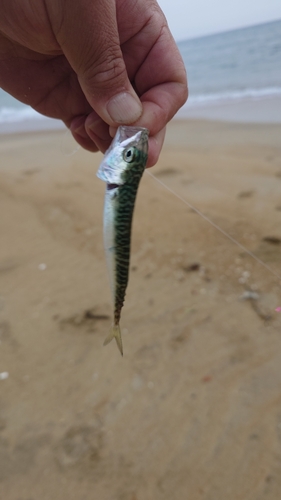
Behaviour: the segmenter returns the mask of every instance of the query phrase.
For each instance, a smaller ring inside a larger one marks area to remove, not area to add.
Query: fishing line
[[[248,255],[251,257],[269,272],[279,280],[281,281],[281,277],[269,266],[265,263],[258,257],[230,235],[203,213],[184,198],[177,193],[166,184],[149,171],[149,169],[145,169],[146,173],[151,176],[154,180],[180,200],[186,205],[227,238],[234,244],[244,251]],[[73,149],[73,142],[75,146],[75,141],[72,136],[69,130],[66,131],[61,142],[61,151],[64,155],[69,156],[75,155],[80,148],[78,144]],[[66,143],[69,142],[68,146],[69,150],[67,151]],[[70,148],[70,138],[72,143]]]
[[[69,129],[66,129],[60,142],[60,150],[63,156],[72,156],[77,153],[80,148],[80,145],[76,142],[71,133]]]
[[[265,263],[258,257],[230,235],[214,222],[208,217],[186,200],[153,174],[146,168],[146,173],[149,174],[152,178],[175,196],[191,209],[205,220],[210,224],[233,243],[241,249],[255,260],[268,271],[279,280],[281,280],[281,276],[280,276],[269,266]]]

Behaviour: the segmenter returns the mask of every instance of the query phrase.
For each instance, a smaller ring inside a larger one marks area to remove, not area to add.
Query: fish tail
[[[121,332],[119,324],[118,325],[114,325],[113,324],[112,329],[109,334],[106,338],[103,345],[107,345],[109,343],[115,338],[118,348],[122,356],[123,356],[123,348],[122,343]]]

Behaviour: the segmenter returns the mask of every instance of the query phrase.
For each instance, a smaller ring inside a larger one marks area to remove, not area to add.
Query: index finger
[[[136,125],[149,127],[152,135],[157,134],[175,114],[182,105],[186,102],[188,95],[187,80],[185,68],[181,56],[174,40],[168,28],[164,25],[160,35],[135,75],[135,87],[143,105],[143,112]]]

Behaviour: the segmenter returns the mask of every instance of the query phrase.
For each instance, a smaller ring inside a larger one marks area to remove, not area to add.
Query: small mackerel
[[[122,356],[123,350],[121,334],[119,323],[127,286],[129,274],[131,231],[132,220],[136,197],[139,183],[145,169],[148,153],[148,130],[140,127],[120,126],[111,145],[107,151],[97,173],[98,178],[106,182],[104,213],[104,244],[114,306],[114,319],[111,331],[103,345],[107,345],[114,337]]]

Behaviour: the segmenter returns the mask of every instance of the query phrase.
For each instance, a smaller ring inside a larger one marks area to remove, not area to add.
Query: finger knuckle
[[[105,91],[122,84],[126,75],[126,71],[122,55],[116,53],[116,51],[109,49],[101,54],[94,62],[94,64],[92,60],[86,69],[86,76],[90,81],[95,83],[95,88]]]

